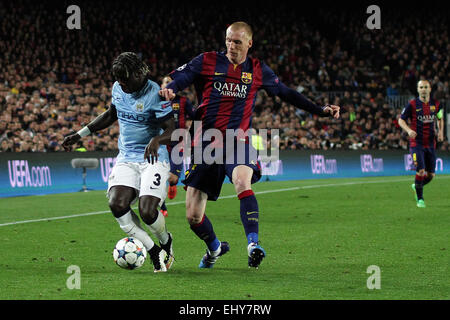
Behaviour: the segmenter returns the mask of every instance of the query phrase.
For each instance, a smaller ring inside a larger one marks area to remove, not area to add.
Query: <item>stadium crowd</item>
[[[293,87],[319,105],[330,103],[343,107],[342,119],[317,118],[260,91],[258,95],[252,125],[258,129],[268,128],[280,130],[280,149],[408,149],[408,140],[396,122],[403,106],[391,102],[404,96],[416,96],[416,83],[420,78],[430,79],[432,86],[432,97],[449,103],[450,47],[448,35],[448,15],[437,10],[426,13],[409,8],[383,13],[382,29],[369,30],[365,25],[367,15],[364,10],[359,12],[360,18],[355,20],[355,12],[342,10],[337,15],[334,9],[304,8],[302,12],[290,10],[288,4],[271,2],[262,6],[241,8],[239,15],[226,8],[226,3],[219,2],[202,8],[200,20],[198,10],[189,9],[189,2],[133,3],[131,7],[117,1],[100,2],[78,1],[82,13],[81,30],[67,30],[66,23],[68,2],[51,3],[21,0],[0,3],[0,152],[45,152],[64,151],[60,145],[65,135],[78,130],[107,108],[110,102],[113,80],[110,73],[111,62],[122,51],[135,51],[149,64],[154,81],[160,82],[163,76],[203,51],[225,50],[223,28],[234,20],[245,20],[254,27],[254,45],[249,54],[264,60],[286,85]],[[118,127],[113,126],[83,140],[81,147],[89,151],[100,150],[113,150],[117,149]],[[195,105],[196,97],[192,88],[184,92]],[[439,143],[440,150],[450,151],[449,142]]]

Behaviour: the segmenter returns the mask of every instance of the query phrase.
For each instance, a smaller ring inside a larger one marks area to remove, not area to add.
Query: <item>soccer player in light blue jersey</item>
[[[170,169],[168,152],[166,146],[170,141],[171,134],[175,127],[171,105],[169,101],[163,101],[159,95],[160,86],[149,79],[149,68],[134,52],[124,52],[113,61],[112,74],[117,81],[113,85],[111,107],[78,132],[66,137],[61,145],[67,150],[84,136],[106,128],[118,121],[120,133],[118,144],[119,152],[116,163],[109,177],[107,194],[111,211],[125,233],[142,241],[153,263],[155,272],[163,272],[168,270],[173,262],[172,234],[167,231],[164,217],[158,210],[158,205],[162,204],[167,194],[167,183]],[[158,238],[160,246],[156,244],[145,230],[141,227],[139,218],[130,207],[139,196],[139,214],[154,236]]]

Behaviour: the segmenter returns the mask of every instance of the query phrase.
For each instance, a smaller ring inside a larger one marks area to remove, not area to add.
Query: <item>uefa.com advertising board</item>
[[[0,153],[0,197],[20,196],[75,192],[82,190],[84,186],[92,190],[106,190],[109,175],[116,161],[117,152],[63,152],[59,153]],[[415,169],[413,159],[407,151],[400,150],[392,151],[325,151],[321,150],[299,151],[295,150],[289,151],[281,150],[277,158],[259,157],[262,174],[261,181],[274,181],[331,178],[413,175]],[[450,153],[437,151],[436,174],[450,174]],[[87,168],[83,176],[83,168],[74,168],[71,161],[76,158],[91,159],[97,159],[95,168]],[[190,159],[185,157],[184,166],[186,170]]]

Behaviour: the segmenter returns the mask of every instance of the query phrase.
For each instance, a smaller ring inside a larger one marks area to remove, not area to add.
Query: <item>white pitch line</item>
[[[55,217],[37,219],[29,220],[18,221],[1,224],[0,223],[0,227],[5,226],[19,224],[47,221],[52,220],[57,220],[69,218],[86,216],[102,214],[106,213],[111,211],[107,210],[109,211],[101,211],[86,213],[72,215]]]
[[[364,184],[379,183],[400,182],[411,181],[411,178],[405,179],[388,180],[366,181],[350,182],[330,184],[320,184],[279,189],[255,192],[256,195],[261,194],[281,192],[297,190],[302,189],[306,189],[326,187],[346,186]],[[65,216],[53,217],[29,220],[18,221],[0,224],[0,227],[12,225],[30,223],[48,221],[64,219],[87,216],[102,214],[111,212],[108,210],[106,211],[98,211],[94,212],[77,214]],[[166,203],[167,206],[172,205],[184,204],[186,201],[178,201],[176,202],[172,202]],[[217,199],[226,199],[238,197],[235,194],[233,195],[222,196]],[[450,176],[442,176],[439,178],[450,178]]]

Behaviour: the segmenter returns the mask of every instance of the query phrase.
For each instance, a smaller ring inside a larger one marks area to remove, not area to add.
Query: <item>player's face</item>
[[[252,40],[246,33],[245,29],[240,29],[228,28],[226,34],[226,38],[227,56],[230,61],[235,64],[240,64],[244,62],[247,56],[248,51],[252,44]]]
[[[417,89],[420,96],[425,98],[429,96],[431,91],[431,87],[429,82],[427,81],[419,81],[418,84]]]
[[[163,89],[173,80],[169,77],[167,76],[163,78],[161,85],[161,89]]]
[[[141,75],[132,74],[128,79],[119,79],[117,80],[119,83],[121,87],[124,92],[130,94],[138,91],[142,89],[144,82],[145,76]]]

